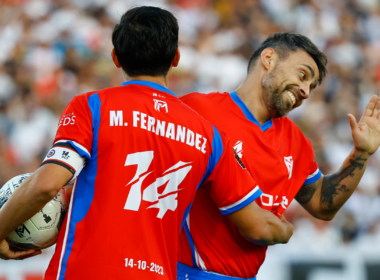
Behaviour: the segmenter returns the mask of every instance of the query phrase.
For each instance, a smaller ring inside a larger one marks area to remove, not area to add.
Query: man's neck
[[[261,82],[262,79],[257,76],[255,78],[255,73],[250,73],[242,84],[236,89],[236,93],[245,104],[254,116],[259,123],[261,125],[268,121],[271,117],[265,103],[264,96],[262,93],[263,90]]]
[[[168,77],[158,76],[153,76],[143,75],[131,77],[126,75],[124,75],[126,82],[133,81],[147,81],[151,82],[156,83],[163,86],[167,88],[168,86]]]

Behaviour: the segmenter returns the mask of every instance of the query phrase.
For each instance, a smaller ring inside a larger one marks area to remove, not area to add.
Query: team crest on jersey
[[[234,144],[236,145],[233,147],[236,152],[241,159],[243,155],[242,154],[243,150],[242,145],[243,144],[242,141],[238,141]]]
[[[246,168],[237,152],[236,153],[235,149],[233,149],[234,155],[235,153],[235,158],[236,160],[243,169],[247,169]]]
[[[289,175],[288,179],[290,179],[292,175],[293,163],[293,161],[292,156],[288,156],[290,157],[284,157],[284,161],[286,166],[288,170]]]
[[[155,102],[154,107],[156,111],[161,112],[161,109],[165,109],[166,111],[164,112],[168,113],[168,107],[166,102],[161,100],[154,99],[153,98],[154,104]]]

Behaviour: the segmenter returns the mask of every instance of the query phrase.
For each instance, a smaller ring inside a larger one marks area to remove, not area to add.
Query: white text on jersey
[[[263,193],[260,198],[261,198],[261,202],[264,207],[268,207],[277,206],[281,205],[284,209],[286,209],[289,203],[287,198],[285,197],[287,196],[282,196],[282,198],[278,199],[279,198],[276,194],[275,199],[273,195]]]
[[[157,120],[155,118],[143,113],[137,111],[133,111],[133,126],[136,127],[147,130],[163,137],[169,138],[173,140],[181,142],[193,147],[205,154],[206,152],[206,145],[207,139],[201,135],[197,133],[195,133],[189,129],[183,126],[168,122]]]
[[[66,114],[62,116],[59,122],[58,127],[62,125],[65,126],[69,125],[73,125],[75,124],[75,120],[76,116],[75,117],[74,113],[68,113],[70,114]]]

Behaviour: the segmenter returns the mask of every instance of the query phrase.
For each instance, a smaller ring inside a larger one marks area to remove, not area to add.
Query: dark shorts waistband
[[[256,277],[250,278],[243,278],[235,277],[224,275],[217,273],[205,271],[192,267],[186,265],[179,262],[177,262],[177,280],[201,280],[206,279],[221,280],[225,280],[229,279],[230,280],[237,279],[256,280]]]

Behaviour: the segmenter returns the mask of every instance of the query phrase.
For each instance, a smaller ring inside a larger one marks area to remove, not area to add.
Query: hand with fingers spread
[[[22,260],[28,258],[38,255],[42,253],[41,250],[37,249],[33,249],[26,251],[14,251],[10,248],[8,243],[4,240],[3,240],[1,241],[0,242],[0,258],[5,260],[14,259]]]
[[[357,150],[363,152],[367,152],[370,156],[377,150],[380,144],[380,97],[374,95],[370,100],[365,109],[363,115],[358,123],[356,123],[356,118],[351,114],[348,115],[352,132],[353,141]]]

